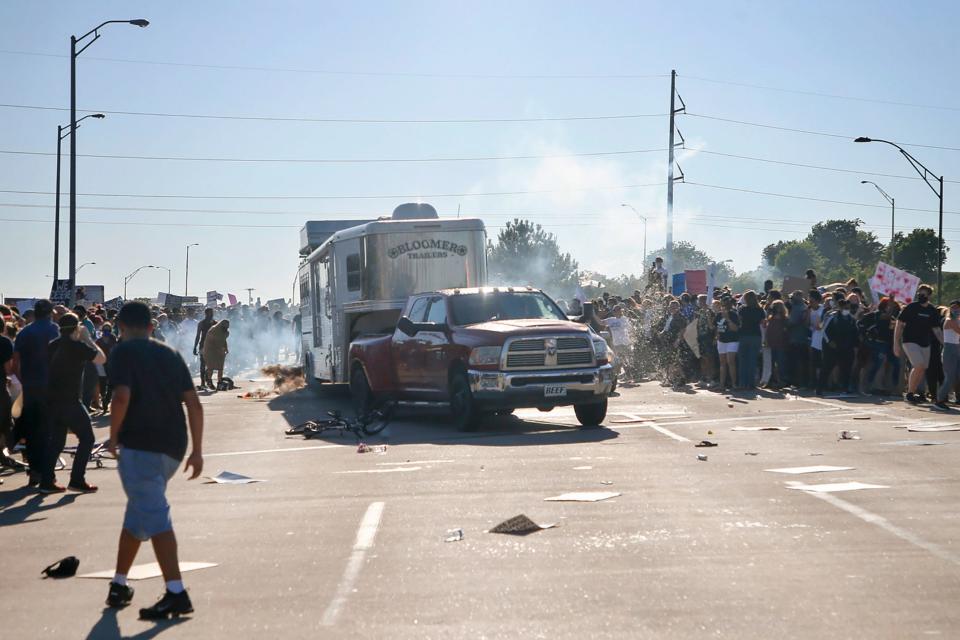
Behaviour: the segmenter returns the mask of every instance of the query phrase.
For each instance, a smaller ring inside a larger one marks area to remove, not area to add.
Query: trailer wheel
[[[480,417],[480,412],[473,397],[466,372],[459,371],[450,376],[449,397],[452,421],[460,430],[469,431],[476,430]]]
[[[607,400],[605,397],[601,402],[585,404],[578,404],[574,405],[575,413],[578,420],[583,427],[598,427],[606,417],[607,409]]]
[[[362,367],[359,365],[355,365],[351,373],[350,384],[350,391],[355,412],[357,416],[366,416],[375,408],[375,398]]]

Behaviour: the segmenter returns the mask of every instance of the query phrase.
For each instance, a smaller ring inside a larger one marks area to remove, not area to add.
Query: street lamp
[[[188,296],[188,289],[189,267],[189,262],[190,248],[195,246],[199,246],[199,243],[193,243],[186,246],[186,254],[185,277],[185,290],[184,297]]]
[[[171,287],[171,269],[163,266],[158,265],[154,268],[162,269],[166,270],[168,273],[168,285],[166,293],[170,293]]]
[[[73,132],[71,125],[63,126],[57,125],[58,132],[56,174],[55,207],[55,231],[54,254],[54,280],[58,279],[59,275],[59,244],[60,222],[60,198],[61,192],[60,185],[61,163],[61,154],[62,140]],[[99,113],[94,114],[89,114],[81,118],[77,122],[76,127],[79,128],[80,124],[84,119],[89,118],[103,119],[106,115]]]
[[[123,297],[126,302],[127,299],[127,285],[140,270],[147,268],[157,268],[153,265],[145,265],[138,268],[130,274],[124,278],[124,295]]]
[[[643,252],[642,263],[642,267],[645,273],[647,254],[647,218],[641,215],[632,205],[624,203],[620,206],[630,208],[643,222],[644,228]]]
[[[878,185],[875,182],[867,180],[861,180],[861,184],[872,184],[891,205],[891,237],[890,260],[891,265],[895,266],[895,199],[888,194]]]
[[[70,150],[70,184],[69,227],[69,256],[70,304],[73,305],[75,297],[76,251],[76,132],[78,121],[76,115],[76,58],[87,48],[100,37],[99,30],[106,25],[116,23],[124,23],[144,28],[150,23],[144,19],[133,20],[114,20],[106,21],[79,37],[71,35],[71,69],[70,92],[70,128],[72,132]],[[94,37],[78,50],[76,46],[92,35]]]
[[[90,265],[95,265],[98,263],[94,262],[86,262],[77,267],[76,271],[78,274],[80,270],[84,267]]]
[[[937,300],[939,305],[942,300],[942,267],[944,259],[943,220],[943,191],[944,179],[942,175],[938,177],[898,144],[885,140],[866,137],[858,137],[853,141],[858,143],[875,142],[882,142],[895,147],[921,177],[924,181],[938,197],[939,201],[938,261],[937,266]],[[936,180],[939,188],[935,188],[929,178]]]

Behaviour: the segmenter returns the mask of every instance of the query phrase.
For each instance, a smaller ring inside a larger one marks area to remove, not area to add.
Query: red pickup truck
[[[570,321],[551,298],[539,290],[526,287],[487,287],[433,291],[410,296],[392,334],[360,335],[349,345],[350,390],[358,412],[367,411],[386,400],[449,402],[453,420],[460,428],[471,429],[486,415],[527,407],[548,411],[557,406],[573,405],[580,424],[593,427],[604,420],[614,379],[605,341],[585,325]]]

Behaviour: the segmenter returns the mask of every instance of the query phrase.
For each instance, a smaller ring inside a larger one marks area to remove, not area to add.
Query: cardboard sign
[[[55,304],[69,305],[72,291],[72,284],[69,279],[65,280],[55,280],[51,288],[50,301]]]
[[[206,295],[206,307],[216,307],[219,301],[223,299],[223,295],[218,292],[214,290],[212,291],[208,291]]]
[[[109,310],[114,310],[119,311],[123,305],[124,301],[122,297],[119,296],[114,298],[103,303],[104,307]]]
[[[174,308],[181,307],[184,302],[184,297],[168,293],[159,292],[157,297],[158,303],[168,308]]]
[[[706,270],[684,270],[686,291],[691,294],[698,295],[707,293],[707,274]]]
[[[105,294],[103,285],[80,285],[76,287],[75,300],[75,304],[80,304],[86,307],[92,306],[96,304],[101,304],[104,302]]]
[[[874,275],[869,281],[871,290],[879,294],[892,297],[899,302],[911,303],[920,284],[920,278],[906,271],[898,269],[883,262],[879,262]]]
[[[686,287],[685,274],[683,273],[679,273],[672,276],[672,295],[677,296],[682,295],[684,292]]]
[[[805,299],[811,287],[810,285],[810,281],[803,277],[785,276],[781,292],[784,298],[786,298],[795,291],[800,290],[804,295]]]

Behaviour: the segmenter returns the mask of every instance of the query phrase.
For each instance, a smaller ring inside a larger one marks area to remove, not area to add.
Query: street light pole
[[[895,266],[895,199],[888,194],[878,185],[875,182],[866,180],[861,180],[861,184],[872,184],[891,205],[891,237],[890,260],[891,265]]]
[[[69,257],[70,305],[74,305],[75,297],[76,257],[76,136],[75,131],[77,126],[76,109],[76,57],[100,37],[99,30],[106,25],[114,23],[125,23],[144,28],[150,23],[144,19],[134,20],[115,20],[105,21],[79,38],[71,34],[71,55],[70,68],[71,72],[70,87],[70,128],[72,133],[70,149],[70,182],[69,221]],[[77,45],[92,35],[94,37],[77,51]]]
[[[188,296],[188,289],[189,267],[189,262],[190,248],[194,246],[199,246],[199,243],[193,243],[186,246],[186,253],[185,276],[185,288],[184,297]]]
[[[79,273],[82,268],[89,265],[96,265],[96,262],[86,262],[77,267],[76,272]]]
[[[55,227],[54,250],[54,273],[53,277],[55,281],[59,278],[59,242],[60,228],[61,162],[61,158],[62,140],[68,135],[72,134],[72,127],[69,125],[65,127],[58,124],[57,131],[58,138],[57,147],[56,178],[55,203]],[[91,117],[99,119],[105,118],[104,114],[97,113],[87,115],[77,121],[76,127],[79,128],[81,122],[85,119]]]
[[[157,265],[155,268],[163,269],[168,271],[168,285],[166,293],[171,293],[171,269],[163,266]]]
[[[624,203],[620,206],[629,208],[643,221],[644,227],[643,245],[642,266],[643,271],[640,273],[645,273],[647,256],[647,218],[641,215],[632,205]]]
[[[882,142],[895,147],[921,177],[924,181],[938,197],[939,201],[938,259],[937,270],[937,301],[938,305],[942,303],[942,268],[945,257],[944,252],[945,248],[943,237],[943,191],[944,179],[942,175],[938,177],[908,152],[896,143],[880,139],[872,139],[868,137],[858,137],[853,141],[858,143],[875,142]],[[929,178],[936,180],[939,188],[934,187]]]
[[[153,265],[145,265],[140,267],[139,267],[133,272],[124,278],[124,301],[128,300],[127,299],[127,285],[140,270],[147,268],[157,268]]]

